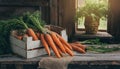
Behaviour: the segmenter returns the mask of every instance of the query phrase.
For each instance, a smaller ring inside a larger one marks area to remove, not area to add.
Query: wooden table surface
[[[105,65],[103,64],[108,65],[106,64],[111,65],[120,65],[120,54],[92,54],[86,53],[88,54],[76,54],[73,58],[71,64],[77,64],[75,63],[79,64],[78,63],[81,65],[90,65],[88,64],[95,65]],[[22,58],[18,56],[14,55],[3,55],[1,56],[0,57],[0,64],[35,64],[40,61],[41,58],[47,57],[48,56],[44,56],[28,59]]]
[[[84,65],[120,65],[120,51],[116,51],[118,52],[106,53],[103,54],[99,53],[88,53],[88,52],[85,54],[81,54],[75,53],[75,57],[74,55],[73,58],[71,62],[70,63],[70,64],[74,64],[75,66],[75,64]],[[19,56],[10,54],[6,54],[8,55],[1,55],[0,58],[0,63],[2,66],[0,67],[4,67],[1,69],[5,69],[5,64],[15,64],[16,65],[16,69],[22,69],[22,65],[27,64],[38,64],[38,62],[42,59],[40,58],[49,57],[46,55],[42,56],[28,59],[23,58]]]

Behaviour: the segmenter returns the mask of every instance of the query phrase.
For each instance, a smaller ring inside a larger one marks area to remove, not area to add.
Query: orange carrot
[[[73,56],[73,52],[66,46],[64,45],[66,52],[71,56]]]
[[[50,50],[48,45],[45,39],[44,34],[39,35],[41,36],[41,40],[42,44],[45,48],[45,49],[49,56],[50,56]]]
[[[58,51],[63,58],[62,52],[58,47]]]
[[[62,38],[62,36],[60,36],[60,35],[56,33],[56,34],[60,41],[64,44],[70,49],[72,50],[72,48],[69,43]]]
[[[84,51],[82,48],[72,45],[71,45],[73,49],[74,50],[81,53],[85,53],[85,49]]]
[[[33,40],[38,40],[38,38],[33,30],[34,29],[28,28],[27,31],[28,35],[33,37]]]
[[[50,34],[53,40],[56,44],[58,47],[59,45],[59,47],[63,53],[66,53],[64,47],[59,39],[56,35],[55,33],[51,32]]]
[[[41,39],[40,33],[36,33],[36,34],[39,40],[40,39]]]
[[[20,36],[16,35],[15,37],[20,40],[22,40],[23,36]]]
[[[55,45],[53,40],[51,36],[49,35],[51,34],[45,34],[46,39],[49,45],[52,49],[57,57],[60,58],[61,57],[57,49],[56,45]]]
[[[85,50],[86,46],[79,43],[69,43],[71,44],[78,47],[83,48],[81,49]]]

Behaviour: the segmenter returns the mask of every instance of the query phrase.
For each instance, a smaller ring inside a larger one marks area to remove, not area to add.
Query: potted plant
[[[106,17],[107,15],[107,5],[103,4],[105,3],[102,3],[98,2],[100,3],[90,2],[91,1],[87,2],[89,1],[87,0],[85,1],[85,5],[77,9],[77,15],[76,13],[77,18],[77,22],[79,18],[86,18],[84,19],[85,21],[84,22],[86,34],[96,34],[97,33],[99,24],[100,18]]]

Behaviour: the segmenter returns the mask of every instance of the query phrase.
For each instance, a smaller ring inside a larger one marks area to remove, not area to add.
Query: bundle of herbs
[[[106,53],[110,52],[119,51],[120,49],[119,47],[115,47],[111,45],[111,46],[107,43],[101,42],[100,39],[96,38],[97,39],[91,39],[83,41],[82,41],[79,43],[87,44],[87,50],[88,52],[101,53]]]

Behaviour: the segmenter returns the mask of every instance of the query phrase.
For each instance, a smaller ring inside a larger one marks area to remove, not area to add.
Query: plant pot
[[[99,19],[97,20],[92,20],[94,19],[90,16],[86,16],[88,17],[85,17],[85,21],[84,26],[85,24],[85,30],[86,34],[97,34],[99,23]]]

